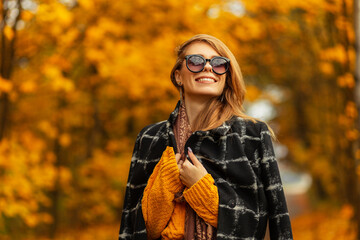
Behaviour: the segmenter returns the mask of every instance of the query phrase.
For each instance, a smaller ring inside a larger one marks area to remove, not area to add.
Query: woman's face
[[[186,62],[184,59],[182,66],[180,70],[176,70],[175,76],[177,83],[181,82],[183,86],[184,90],[184,94],[186,101],[197,100],[202,99],[206,101],[207,100],[213,97],[220,96],[223,91],[225,84],[226,78],[226,74],[220,75],[216,74],[213,70],[209,62],[207,62],[204,68],[201,72],[196,73],[190,72],[186,66]],[[214,57],[219,55],[210,45],[204,42],[195,42],[190,44],[185,51],[185,55],[197,54],[202,56],[206,59],[211,59]]]

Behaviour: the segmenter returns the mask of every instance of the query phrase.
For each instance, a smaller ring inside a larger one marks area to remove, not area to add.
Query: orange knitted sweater
[[[184,235],[186,208],[186,203],[175,200],[175,194],[183,189],[184,185],[180,182],[179,171],[175,157],[174,151],[172,147],[167,147],[149,179],[143,195],[142,204],[142,209],[147,231],[148,239],[155,239],[161,237],[164,239],[183,239]],[[190,188],[184,190],[183,195],[186,201],[200,217],[213,226],[217,228],[219,198],[217,188],[214,184],[214,180],[210,174],[207,174]]]

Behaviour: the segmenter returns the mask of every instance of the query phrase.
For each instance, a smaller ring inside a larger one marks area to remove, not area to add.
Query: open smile
[[[201,83],[216,83],[217,81],[217,80],[211,77],[198,77],[200,78],[196,78],[195,81]]]

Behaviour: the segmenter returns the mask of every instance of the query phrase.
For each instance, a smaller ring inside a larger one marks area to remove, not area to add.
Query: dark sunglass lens
[[[189,70],[193,71],[194,72],[199,72],[203,69],[204,65],[204,59],[199,56],[190,56],[188,59],[187,65],[188,65]]]
[[[228,64],[226,60],[222,58],[218,57],[216,57],[211,60],[211,64],[213,69],[216,73],[221,74],[225,73],[227,70]]]

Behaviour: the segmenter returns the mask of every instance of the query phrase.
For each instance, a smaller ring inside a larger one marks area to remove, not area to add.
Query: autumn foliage
[[[280,143],[286,146],[288,153],[282,160],[292,164],[294,169],[309,172],[313,179],[312,195],[316,199],[332,202],[331,210],[318,210],[299,217],[293,221],[295,235],[300,239],[317,239],[314,235],[334,234],[322,239],[355,239],[357,221],[360,227],[359,192],[360,169],[359,126],[359,107],[355,97],[355,87],[359,80],[354,75],[356,56],[354,27],[353,23],[354,7],[352,0],[290,0],[286,1],[270,0],[161,1],[127,0],[116,1],[98,0],[3,0],[0,4],[1,13],[0,40],[0,239],[50,238],[61,239],[92,239],[82,231],[86,229],[99,239],[116,239],[120,219],[122,204],[134,139],[141,128],[149,124],[166,119],[178,100],[178,93],[171,83],[169,75],[175,60],[175,48],[182,42],[197,33],[211,34],[223,40],[233,52],[240,63],[248,90],[246,107],[261,100],[271,103],[276,113],[271,121]],[[340,225],[340,231],[329,233],[324,229]]]

